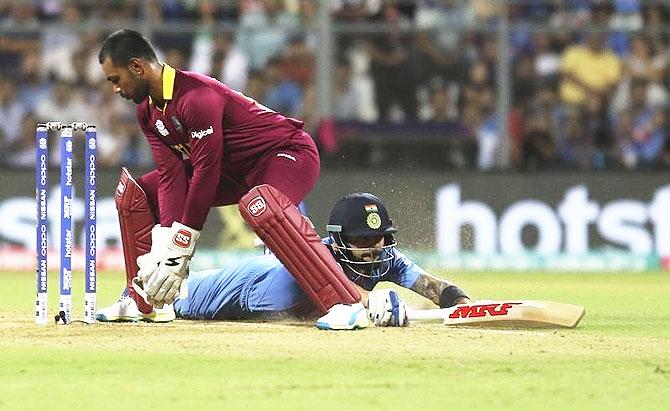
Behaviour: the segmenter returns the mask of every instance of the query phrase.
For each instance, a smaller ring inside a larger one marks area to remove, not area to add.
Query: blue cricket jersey
[[[188,298],[173,303],[178,316],[188,319],[243,319],[270,316],[274,313],[289,313],[295,310],[305,311],[303,307],[311,307],[311,303],[290,273],[274,255],[265,255],[236,261],[222,268],[192,273],[188,278]],[[389,281],[409,289],[421,274],[427,273],[394,247],[391,251],[394,255],[391,266],[387,274],[379,278],[356,278],[354,282],[369,292],[379,281]],[[329,239],[325,239],[325,243],[330,243]]]

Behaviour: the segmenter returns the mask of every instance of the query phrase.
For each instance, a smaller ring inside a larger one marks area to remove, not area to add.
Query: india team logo
[[[381,224],[381,220],[380,216],[376,212],[372,212],[367,216],[367,220],[366,221],[368,226],[372,229],[376,229],[380,228]]]
[[[267,208],[265,200],[262,196],[257,196],[251,200],[247,206],[248,211],[253,217],[257,217],[261,215]]]

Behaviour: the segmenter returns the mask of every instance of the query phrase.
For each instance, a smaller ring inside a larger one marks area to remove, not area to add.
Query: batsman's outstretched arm
[[[418,277],[410,289],[422,296],[430,300],[441,308],[445,308],[460,304],[468,304],[472,301],[459,287],[447,280],[440,279],[427,273],[421,273]]]

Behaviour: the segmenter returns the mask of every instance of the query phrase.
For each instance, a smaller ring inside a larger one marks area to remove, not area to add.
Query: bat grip
[[[412,321],[431,320],[436,320],[443,321],[449,310],[450,309],[411,309],[407,308],[407,314],[408,320]]]

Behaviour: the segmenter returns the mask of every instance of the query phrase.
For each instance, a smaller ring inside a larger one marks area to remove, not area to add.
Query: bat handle
[[[412,321],[423,320],[436,320],[443,321],[446,316],[450,310],[446,308],[442,309],[411,309],[407,308],[407,314],[408,320]]]

